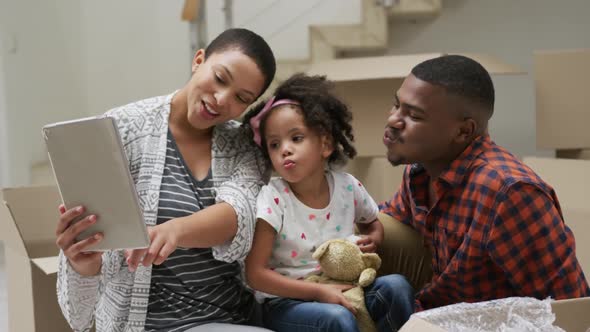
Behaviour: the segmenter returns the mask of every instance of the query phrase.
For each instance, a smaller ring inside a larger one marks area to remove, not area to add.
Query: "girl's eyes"
[[[276,143],[272,142],[274,143],[269,143],[268,145],[269,149],[274,149],[278,148],[278,143]]]
[[[299,136],[295,136],[291,139],[295,142],[299,142],[303,140],[303,136],[301,135],[297,135]]]

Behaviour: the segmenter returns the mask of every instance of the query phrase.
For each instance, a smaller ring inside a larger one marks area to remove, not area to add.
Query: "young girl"
[[[345,105],[331,93],[332,84],[323,77],[298,74],[290,78],[277,88],[275,95],[265,103],[257,105],[245,118],[244,124],[251,128],[255,140],[280,177],[272,179],[268,185],[262,188],[257,201],[257,223],[252,250],[246,260],[246,274],[249,285],[257,290],[257,299],[263,303],[265,326],[273,330],[284,331],[358,331],[352,307],[341,292],[351,287],[311,283],[302,280],[309,274],[319,272],[318,262],[312,258],[312,252],[326,240],[353,236],[355,222],[363,236],[357,242],[362,252],[375,252],[383,237],[383,227],[377,220],[378,207],[358,180],[349,174],[333,170],[334,166],[341,165],[357,154],[352,144],[351,114]],[[413,291],[403,276],[392,275],[379,278],[365,290],[367,307],[379,330],[386,331],[398,330],[413,311]]]

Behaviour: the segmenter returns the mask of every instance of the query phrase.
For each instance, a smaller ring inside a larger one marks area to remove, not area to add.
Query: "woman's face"
[[[199,129],[207,129],[229,120],[238,118],[246,109],[249,105],[253,103],[262,92],[265,82],[265,78],[255,62],[248,56],[236,49],[210,54],[205,62],[204,50],[199,50],[194,57],[192,67],[193,74],[187,86],[188,120],[192,127]]]

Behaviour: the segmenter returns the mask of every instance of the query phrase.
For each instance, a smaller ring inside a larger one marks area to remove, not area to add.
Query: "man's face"
[[[459,133],[462,121],[456,108],[459,104],[458,98],[447,94],[443,88],[421,80],[410,74],[404,81],[396,94],[394,105],[389,115],[383,141],[387,149],[387,156],[390,163],[394,165],[419,163],[425,166],[440,166],[450,162],[454,157],[453,153],[456,139]]]

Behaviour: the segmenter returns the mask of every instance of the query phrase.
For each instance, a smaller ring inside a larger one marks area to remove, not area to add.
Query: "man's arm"
[[[512,285],[519,295],[540,298],[552,297],[558,299],[580,297],[589,295],[588,286],[575,254],[575,242],[572,232],[566,226],[560,213],[551,197],[535,185],[524,183],[517,183],[509,188],[502,196],[495,210],[497,214],[490,230],[486,246],[492,260],[504,271]]]

